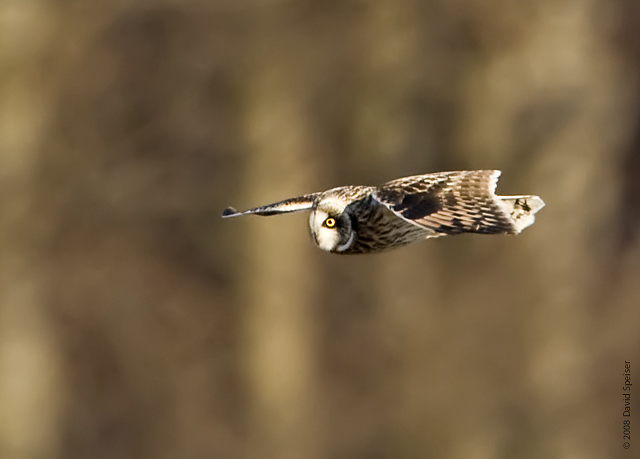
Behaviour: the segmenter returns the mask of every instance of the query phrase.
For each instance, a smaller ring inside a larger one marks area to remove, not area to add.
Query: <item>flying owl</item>
[[[250,214],[265,216],[307,210],[311,210],[309,225],[312,238],[320,249],[337,254],[351,254],[370,253],[401,246],[423,239],[465,233],[494,234],[517,234],[535,222],[534,214],[545,205],[541,198],[533,195],[513,196],[499,196],[494,193],[501,171],[495,170],[477,170],[434,173],[401,178],[376,186],[345,186],[293,198],[241,212],[229,207],[223,212],[222,217],[227,218]]]

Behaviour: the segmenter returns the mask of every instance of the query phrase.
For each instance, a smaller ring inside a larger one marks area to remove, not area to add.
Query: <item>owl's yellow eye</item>
[[[331,228],[333,228],[336,224],[336,220],[333,218],[330,217],[326,219],[324,223],[326,227]]]

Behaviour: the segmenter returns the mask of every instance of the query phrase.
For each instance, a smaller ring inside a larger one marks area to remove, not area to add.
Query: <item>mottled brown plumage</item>
[[[544,206],[544,202],[537,196],[496,196],[494,192],[500,172],[493,170],[478,170],[435,173],[401,178],[376,187],[368,186],[346,186],[293,198],[242,212],[229,208],[222,213],[225,218],[248,214],[271,215],[311,209],[310,224],[311,234],[316,244],[323,250],[343,254],[370,253],[407,244],[420,239],[465,233],[496,234],[516,234],[534,222],[534,214]]]

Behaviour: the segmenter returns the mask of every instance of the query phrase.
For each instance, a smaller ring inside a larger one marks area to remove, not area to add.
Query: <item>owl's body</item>
[[[286,200],[240,213],[231,208],[225,210],[222,217],[232,217],[246,214],[271,215],[311,209],[310,227],[312,237],[317,246],[329,252],[345,254],[370,253],[404,245],[421,239],[465,233],[498,234],[516,234],[534,222],[534,214],[544,206],[544,202],[537,196],[498,196],[493,194],[501,171],[481,170],[436,173],[407,177],[391,181],[379,186],[346,186]]]

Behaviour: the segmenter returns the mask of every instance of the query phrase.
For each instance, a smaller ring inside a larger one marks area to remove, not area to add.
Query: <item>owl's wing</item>
[[[472,232],[488,234],[507,233],[517,233],[521,228],[517,227],[502,199],[494,194],[500,171],[494,170],[477,170],[436,173],[402,178],[388,182],[376,188],[373,197],[399,217],[414,224],[434,231],[438,235]]]
[[[296,212],[310,209],[314,206],[317,197],[319,193],[315,193],[288,199],[241,212],[240,212],[232,207],[229,207],[223,211],[222,216],[224,218],[229,218],[244,215],[254,214],[262,216],[268,216],[286,213]]]

